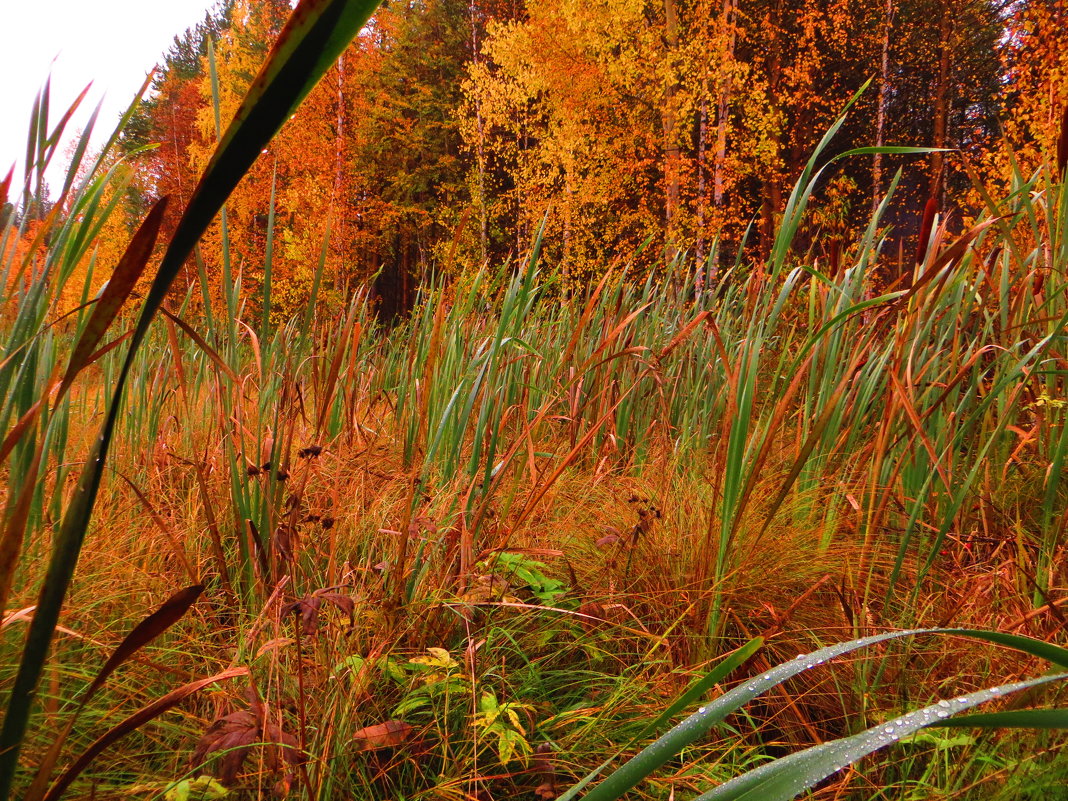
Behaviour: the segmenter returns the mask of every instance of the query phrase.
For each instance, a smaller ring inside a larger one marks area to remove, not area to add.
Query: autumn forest
[[[744,235],[765,256],[790,192],[816,145],[854,93],[869,84],[830,147],[839,152],[862,146],[899,145],[955,149],[957,156],[856,156],[820,183],[801,241],[823,264],[840,259],[847,232],[864,223],[900,168],[901,185],[885,220],[912,252],[927,199],[960,222],[979,208],[968,170],[990,181],[1005,172],[1008,142],[1025,169],[1051,149],[1059,129],[1064,75],[1060,5],[984,0],[805,2],[663,2],[531,3],[434,0],[421,5],[384,4],[254,166],[228,205],[234,257],[256,283],[266,244],[266,217],[273,184],[276,201],[275,304],[286,315],[305,299],[328,223],[331,229],[325,276],[339,289],[372,279],[388,312],[410,308],[418,284],[434,272],[457,273],[524,253],[544,220],[546,256],[570,279],[583,284],[597,277],[611,260],[623,257],[644,273],[681,252],[715,271],[731,262]],[[232,1],[176,40],[153,84],[153,94],[123,133],[122,150],[130,154],[152,143],[156,148],[131,160],[130,226],[157,196],[188,197],[213,148],[219,119],[229,120],[288,14],[290,3]],[[219,109],[213,108],[208,41],[213,41]],[[209,275],[219,274],[218,246],[204,249]]]
[[[1011,801],[1068,799],[1068,619],[1068,1],[1045,0],[219,0],[198,25],[179,33],[121,119],[71,125],[77,107],[55,109],[46,83],[33,108],[25,169],[0,184],[0,799],[262,799],[787,801],[792,798]],[[92,126],[115,131],[97,147]]]

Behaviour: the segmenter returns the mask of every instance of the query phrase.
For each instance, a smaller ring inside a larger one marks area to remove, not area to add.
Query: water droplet
[[[994,687],[990,689],[990,694],[994,696],[997,696],[1001,694],[1001,688],[999,687]]]
[[[707,708],[703,706],[698,709],[698,713],[701,714],[705,713],[706,709]]]
[[[895,728],[891,725],[889,725],[885,727],[883,731],[887,734],[893,734]]]

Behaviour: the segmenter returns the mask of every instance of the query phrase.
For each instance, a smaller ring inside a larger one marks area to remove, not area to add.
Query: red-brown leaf
[[[358,751],[372,751],[387,748],[395,748],[407,742],[413,735],[414,727],[406,722],[395,720],[390,720],[382,723],[362,728],[355,732],[352,737]]]

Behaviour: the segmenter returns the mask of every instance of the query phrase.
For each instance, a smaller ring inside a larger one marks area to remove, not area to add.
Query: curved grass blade
[[[37,688],[65,595],[75,568],[94,505],[120,407],[121,398],[134,356],[174,279],[223,203],[272,137],[353,38],[377,6],[377,0],[303,0],[294,11],[208,165],[172,237],[147,296],[133,334],[127,356],[118,375],[102,429],[91,450],[55,540],[54,549],[12,690],[0,735],[0,801],[9,798],[20,751]]]
[[[671,718],[693,703],[744,663],[758,650],[763,646],[764,639],[758,636],[731,653],[707,674],[696,681],[673,703],[643,729],[621,752],[633,746],[637,742],[657,730]],[[570,801],[599,775],[618,757],[617,753],[601,764],[557,799],[557,801]]]
[[[204,590],[204,585],[194,585],[175,592],[154,612],[139,623],[116,648],[82,696],[64,728],[55,738],[51,746],[39,764],[36,777],[22,801],[35,801],[42,797],[64,744],[86,705],[113,672],[141,649],[161,635],[182,618]]]
[[[249,668],[243,666],[228,669],[212,676],[191,682],[146,705],[109,730],[90,745],[59,778],[44,797],[44,801],[57,801],[68,787],[95,758],[113,743],[172,708],[186,698],[211,684],[249,674]]]
[[[7,202],[14,171],[13,165],[9,170],[4,179],[0,183],[0,207],[3,207]]]
[[[609,776],[583,798],[587,801],[608,801],[619,798],[643,779],[707,733],[715,725],[756,697],[801,672],[848,653],[886,641],[919,635],[959,635],[983,640],[1046,659],[1068,670],[1068,649],[1023,636],[983,630],[963,629],[915,629],[876,635],[831,646],[798,657],[763,673],[712,701],[651,744]]]
[[[240,379],[219,353],[215,350],[186,322],[176,315],[161,306],[159,310],[165,317],[179,327],[187,335],[232,382],[239,383]]]
[[[133,237],[99,298],[71,356],[62,382],[51,381],[40,398],[15,425],[0,444],[0,465],[4,462],[18,443],[34,425],[50,403],[56,406],[70,388],[77,374],[100,355],[99,344],[143,272],[154,247],[167,204],[167,197],[157,202]],[[28,505],[35,481],[25,482],[21,497],[13,504],[15,512],[7,517],[8,522],[0,547],[0,613],[5,607],[22,545],[25,515],[20,512]],[[40,457],[38,453],[29,476],[35,475]],[[51,398],[51,389],[59,382],[59,389],[55,397]]]
[[[1064,729],[1068,729],[1068,709],[1059,708],[1055,709],[1035,709],[1015,710],[991,713],[982,713],[956,717],[928,725],[929,728],[962,728],[971,727],[996,728]]]
[[[118,315],[144,271],[153,250],[169,201],[169,197],[163,197],[155,203],[133,237],[94,306],[88,322],[75,346],[60,388],[60,398],[68,390],[79,372],[87,365],[106,332]]]
[[[788,801],[849,764],[862,758],[928,726],[943,725],[941,721],[958,712],[1012,693],[1068,678],[1068,673],[1058,673],[1024,681],[1011,683],[967,694],[911,712],[852,736],[824,743],[765,764],[699,796],[695,801]],[[1056,712],[1060,710],[1026,710],[1044,712]],[[995,713],[989,717],[996,719],[1001,716]]]

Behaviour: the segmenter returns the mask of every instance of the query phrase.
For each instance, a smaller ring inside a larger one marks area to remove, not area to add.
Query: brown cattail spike
[[[1062,110],[1062,115],[1060,133],[1058,141],[1057,154],[1057,176],[1059,180],[1064,177],[1066,166],[1068,166],[1068,103],[1066,103]]]
[[[926,257],[928,245],[933,225],[934,218],[937,211],[937,201],[935,197],[930,197],[926,204],[923,215],[917,248],[915,260],[917,264],[922,264]]]

